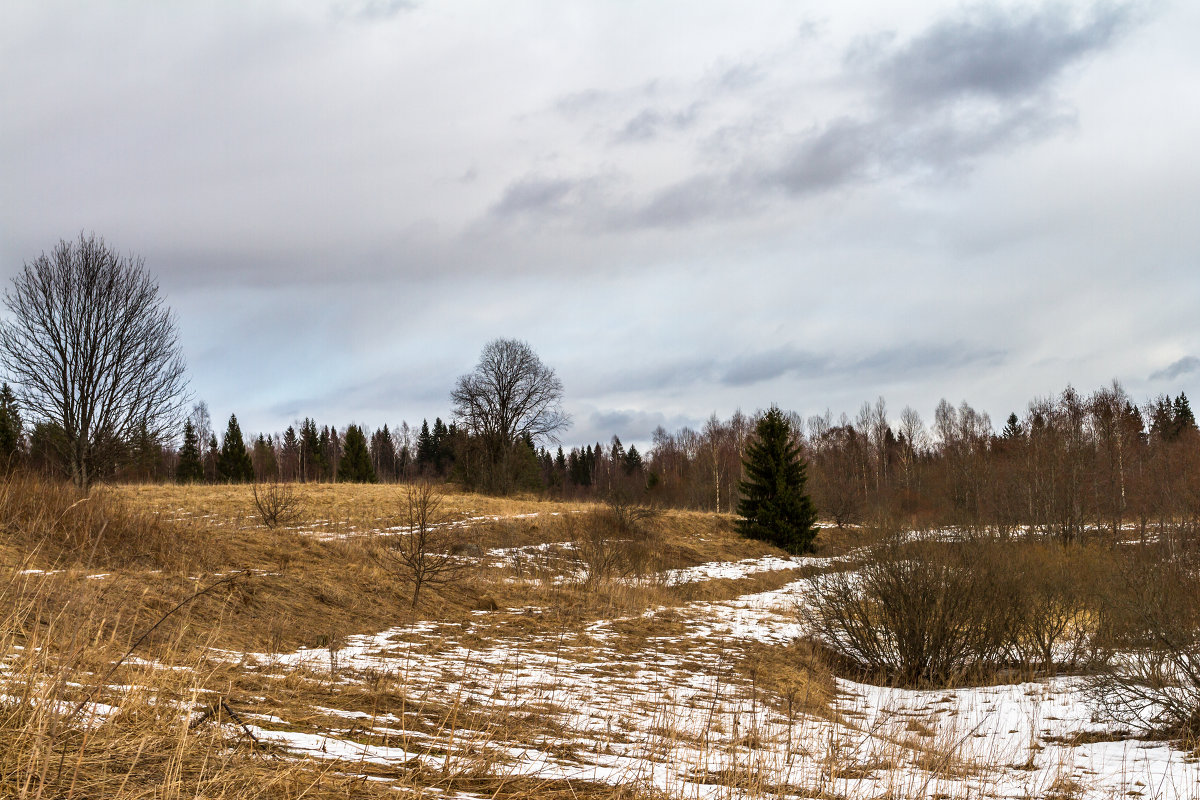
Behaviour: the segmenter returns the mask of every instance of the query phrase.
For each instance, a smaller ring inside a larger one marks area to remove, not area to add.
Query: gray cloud
[[[697,101],[686,108],[673,111],[664,111],[652,108],[644,108],[628,120],[613,137],[614,143],[632,143],[649,141],[657,138],[665,131],[679,131],[688,129],[694,125],[699,115],[702,104]]]
[[[875,382],[886,382],[909,374],[943,371],[981,363],[995,366],[1003,360],[1004,354],[994,349],[971,347],[960,342],[947,345],[915,344],[884,349],[864,354],[834,357],[786,347],[751,353],[733,362],[723,369],[719,379],[724,385],[736,387],[753,385],[785,376],[807,379],[830,378],[854,375],[870,375]]]
[[[1182,375],[1200,372],[1200,358],[1190,355],[1179,359],[1168,366],[1151,374],[1149,380],[1173,380]]]
[[[717,168],[697,172],[631,197],[617,199],[586,192],[588,179],[548,181],[529,177],[508,186],[493,210],[502,214],[513,210],[560,216],[565,208],[582,212],[575,221],[608,229],[679,228],[714,219],[734,219],[756,214],[772,197],[806,197],[879,180],[916,175],[951,175],[966,170],[986,155],[1043,140],[1076,123],[1074,111],[1050,91],[1056,78],[1069,66],[1111,45],[1136,19],[1126,5],[1099,5],[1079,19],[1061,4],[1007,11],[978,7],[935,22],[906,43],[895,44],[889,39],[862,40],[845,56],[846,79],[861,86],[872,99],[865,112],[846,113],[791,135],[778,131],[764,141],[761,134],[773,124],[760,119],[725,121],[701,141],[719,143],[724,153]],[[674,112],[643,104],[646,97],[662,94],[653,82],[637,90],[618,92],[585,91],[560,99],[558,109],[567,114],[597,114],[636,100],[642,106],[624,121],[612,141],[620,143],[653,141],[669,128],[680,129],[696,125],[698,101]],[[746,62],[717,73],[716,91],[741,91],[765,80],[761,64]],[[713,91],[714,78],[698,83]]]
[[[876,123],[842,119],[820,131],[801,139],[784,158],[775,170],[754,177],[773,183],[777,182],[792,194],[825,190],[866,176],[869,171],[882,160],[881,148],[887,145],[885,126]]]
[[[879,81],[894,105],[939,103],[968,96],[981,96],[1003,101],[1039,93],[1070,64],[1091,53],[1107,47],[1135,18],[1126,4],[1104,4],[1094,7],[1087,18],[1079,20],[1061,3],[1010,10],[983,6],[972,7],[957,18],[940,21],[905,45],[889,53],[868,55],[863,47],[855,48],[849,59],[851,65],[873,60]]]
[[[336,3],[333,7],[334,14],[339,17],[358,19],[366,21],[374,21],[390,19],[402,13],[413,11],[418,7],[418,3],[413,0],[344,0]]]
[[[527,176],[509,184],[498,202],[493,205],[490,213],[495,216],[505,217],[523,214],[534,214],[555,216],[597,203],[600,180],[594,177],[580,178],[549,178],[538,176]]]
[[[587,390],[589,394],[672,390],[684,390],[698,383],[713,383],[732,388],[746,388],[782,378],[820,380],[853,376],[868,376],[875,382],[882,383],[917,374],[926,374],[976,365],[997,366],[1007,358],[1004,351],[957,342],[943,344],[916,343],[857,353],[830,354],[813,352],[790,345],[747,351],[735,357],[693,359],[648,365],[609,376]]]
[[[724,370],[720,378],[721,382],[729,386],[746,386],[777,378],[786,374],[819,374],[827,372],[832,366],[829,357],[798,350],[790,347],[786,347],[753,353],[738,359]]]
[[[482,341],[510,330],[539,344],[564,377],[580,442],[654,425],[611,409],[697,416],[769,404],[850,410],[883,390],[928,412],[943,393],[1006,411],[1069,380],[1082,390],[1120,375],[1134,393],[1194,388],[1200,369],[1185,359],[1145,381],[1145,352],[1196,353],[1197,252],[1199,113],[1181,100],[1200,77],[1198,4],[1097,5],[1087,0],[990,3],[961,11],[956,0],[823,6],[830,23],[804,41],[796,35],[797,4],[774,0],[752,15],[726,4],[682,4],[633,14],[598,3],[584,19],[550,1],[488,14],[489,5],[358,1],[109,5],[9,0],[0,11],[0,137],[0,263],[10,274],[61,236],[94,229],[120,248],[144,254],[178,316],[196,391],[223,417],[235,410],[248,428],[267,430],[302,413],[341,423],[445,415],[452,378],[471,367]],[[888,27],[904,31],[846,55],[854,42]],[[1131,280],[1131,263],[1151,269],[1153,280]]]
[[[610,225],[620,228],[668,228],[685,226],[699,220],[725,214],[735,203],[739,209],[736,215],[740,216],[757,207],[758,203],[742,204],[740,188],[719,175],[699,175],[663,189],[641,205],[627,209],[621,208],[611,209],[606,216]]]
[[[595,370],[583,376],[585,382],[577,389],[587,396],[608,395],[628,392],[680,390],[714,378],[719,366],[717,360],[706,357],[685,357],[670,360],[602,372]]]

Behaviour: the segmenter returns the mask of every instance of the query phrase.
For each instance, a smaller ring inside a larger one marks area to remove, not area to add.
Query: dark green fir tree
[[[183,440],[176,469],[176,480],[180,483],[195,483],[204,481],[204,471],[200,451],[199,440],[192,422],[189,418],[185,423]]]
[[[4,382],[0,390],[0,469],[6,469],[15,466],[22,456],[22,446],[23,440],[22,423],[15,396],[8,384]]]
[[[254,471],[251,458],[245,447],[245,442],[239,425],[235,415],[231,415],[218,458],[218,474],[221,481],[235,483],[254,482]]]
[[[1174,430],[1174,437],[1178,437],[1187,432],[1191,433],[1197,431],[1197,422],[1186,395],[1181,392],[1172,403]]]
[[[741,499],[738,505],[738,529],[745,537],[766,541],[794,554],[812,551],[815,534],[816,511],[806,491],[806,468],[799,445],[793,442],[791,427],[787,418],[778,407],[773,406],[757,424],[754,440],[748,446],[744,463],[746,479],[740,483]]]
[[[261,433],[254,441],[251,459],[257,480],[270,481],[275,481],[279,479],[279,471],[273,442]]]
[[[1001,433],[1002,438],[1008,441],[1015,441],[1024,437],[1024,429],[1015,413],[1010,413],[1005,426]]]
[[[376,482],[376,475],[373,466],[365,435],[362,429],[356,425],[350,425],[347,429],[342,444],[341,457],[338,467],[337,478],[338,482],[372,483]]]

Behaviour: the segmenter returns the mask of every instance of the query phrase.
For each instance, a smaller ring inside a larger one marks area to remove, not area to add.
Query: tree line
[[[97,236],[80,234],[25,264],[2,299],[10,314],[0,322],[0,365],[8,382],[0,385],[0,466],[22,465],[71,479],[84,493],[95,480],[214,482],[277,481],[394,481],[423,476],[456,480],[469,489],[491,492],[533,491],[580,498],[622,495],[666,505],[733,513],[743,501],[744,463],[764,414],[711,417],[698,429],[655,430],[648,454],[613,439],[563,450],[558,437],[571,423],[562,406],[563,383],[526,343],[510,338],[487,342],[474,369],[457,380],[450,393],[450,422],[369,430],[355,423],[340,429],[305,417],[281,432],[246,438],[232,414],[220,439],[203,402],[184,413],[190,398],[175,322],[140,256],[122,256]],[[1071,538],[1087,528],[1162,525],[1169,520],[1200,520],[1200,435],[1187,396],[1159,397],[1138,406],[1116,382],[1085,397],[1070,387],[1055,397],[1037,399],[995,431],[988,414],[942,400],[928,426],[910,406],[893,419],[883,398],[863,405],[855,418],[780,412],[799,455],[807,462],[816,508],[839,525],[868,521],[1008,529],[1027,524]]]
[[[1200,431],[1186,395],[1162,396],[1138,405],[1117,382],[1084,396],[1070,386],[1054,397],[1036,399],[996,430],[988,414],[965,403],[939,402],[929,425],[909,406],[893,419],[883,398],[863,405],[855,417],[786,413],[793,440],[808,467],[809,489],[820,515],[837,524],[949,525],[1006,530],[1027,526],[1071,538],[1088,529],[1148,528],[1183,519],[1200,525]],[[106,478],[122,481],[239,482],[395,482],[427,477],[456,481],[471,489],[495,490],[495,464],[486,461],[490,446],[456,420],[371,429],[355,424],[339,428],[306,418],[280,432],[245,437],[234,414],[219,437],[204,403],[197,403],[184,423],[177,446],[140,429],[125,443]],[[700,428],[655,429],[646,455],[614,436],[608,442],[551,450],[525,433],[503,455],[506,488],[568,499],[597,499],[618,495],[666,506],[733,513],[741,501],[747,453],[762,415],[737,412],[722,420],[714,414]],[[45,421],[26,431],[12,390],[0,385],[0,460],[62,476],[68,467],[47,440],[62,435]]]
[[[1135,527],[1140,531],[1181,521],[1200,526],[1200,431],[1186,395],[1159,396],[1139,406],[1117,381],[1086,396],[1069,386],[1056,396],[1032,400],[1022,415],[1012,412],[998,431],[988,415],[965,402],[956,406],[942,399],[927,426],[918,411],[906,406],[894,420],[883,398],[862,405],[856,417],[788,414],[793,435],[808,464],[809,486],[820,514],[839,525],[866,523],[923,527],[940,525],[1008,531],[1027,526],[1070,539],[1087,530]],[[737,509],[747,449],[756,419],[737,412],[725,421],[712,416],[701,429],[657,430],[646,465],[646,492],[664,504],[725,512]]]
[[[448,425],[438,417],[432,426],[424,420],[416,433],[405,421],[393,429],[386,425],[373,431],[356,423],[340,428],[305,418],[281,432],[245,436],[235,413],[231,414],[220,436],[214,428],[206,402],[197,403],[184,421],[176,442],[140,431],[114,447],[115,458],[95,479],[124,482],[237,483],[262,482],[404,482],[420,477],[453,478],[461,433],[453,422]],[[59,449],[45,442],[62,436],[53,423],[41,422],[26,431],[6,383],[0,391],[0,461],[13,466],[24,466],[55,478],[70,477],[70,466]]]

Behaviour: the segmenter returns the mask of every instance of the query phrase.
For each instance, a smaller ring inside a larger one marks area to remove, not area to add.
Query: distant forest
[[[989,417],[964,402],[956,407],[943,399],[929,424],[908,406],[893,421],[884,400],[863,404],[856,417],[788,415],[807,459],[809,486],[821,516],[838,524],[948,525],[1008,529],[1028,525],[1068,537],[1089,529],[1146,528],[1169,521],[1200,522],[1200,432],[1186,395],[1162,396],[1138,406],[1116,382],[1085,396],[1070,387],[1057,396],[1031,401],[1023,415],[1012,413],[997,431]],[[176,443],[159,441],[146,432],[126,443],[108,479],[123,482],[195,481],[200,482],[398,482],[423,477],[456,481],[468,489],[481,487],[477,445],[464,429],[440,419],[371,430],[355,425],[339,428],[307,418],[281,432],[244,437],[234,415],[219,435],[203,402],[194,407]],[[617,439],[566,448],[539,446],[526,437],[512,454],[513,489],[569,499],[621,497],[680,508],[732,513],[738,503],[743,457],[758,416],[737,412],[725,420],[713,415],[700,429],[654,430],[647,453]],[[10,390],[0,391],[0,455],[50,475],[63,476],[53,425],[43,423],[24,431]]]

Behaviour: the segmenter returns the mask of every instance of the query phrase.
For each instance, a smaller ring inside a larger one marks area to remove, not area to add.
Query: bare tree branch
[[[112,463],[121,445],[141,428],[157,439],[168,437],[187,399],[185,366],[178,343],[175,320],[139,256],[121,257],[99,237],[81,235],[77,241],[61,240],[51,253],[24,265],[3,298],[11,317],[0,325],[0,362],[17,388],[18,399],[34,421],[46,421],[62,429],[62,456],[77,486],[84,492]]]
[[[563,385],[553,369],[543,364],[527,343],[511,339],[496,339],[486,345],[473,372],[460,377],[451,395],[455,415],[465,426],[468,432],[480,440],[493,470],[499,470],[500,488],[508,490],[510,481],[508,459],[511,449],[522,439],[558,442],[557,434],[569,426],[571,420],[562,407]]]

